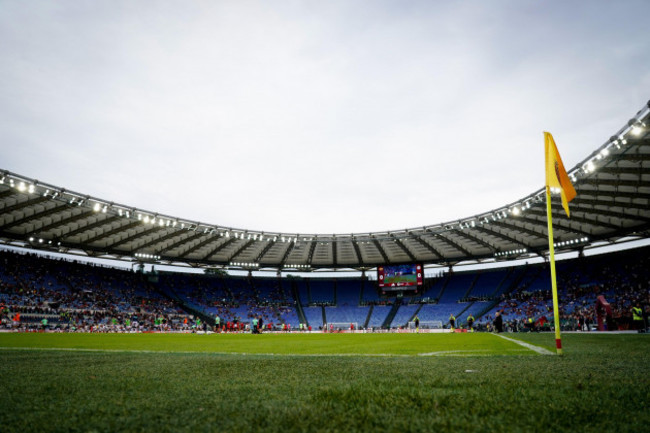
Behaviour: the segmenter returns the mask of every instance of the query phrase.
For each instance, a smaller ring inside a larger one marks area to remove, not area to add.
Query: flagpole
[[[553,236],[551,204],[551,197],[550,188],[547,181],[546,190],[547,212],[547,219],[549,239],[550,266],[551,270],[552,293],[553,299],[554,322],[555,328],[556,350],[557,355],[562,355],[562,347],[560,329],[560,324],[557,289],[556,275]]]

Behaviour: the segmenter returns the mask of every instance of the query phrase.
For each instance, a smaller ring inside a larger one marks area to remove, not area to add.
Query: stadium
[[[74,182],[70,171],[45,166],[35,158],[31,174],[0,165],[0,421],[5,431],[335,431],[637,431],[648,425],[650,345],[650,109],[649,100],[629,109],[627,121],[615,126],[565,171],[577,195],[569,202],[570,216],[563,208],[565,191],[548,183],[503,204],[488,196],[490,206],[476,213],[436,220],[402,229],[337,232],[265,229],[258,226],[221,224],[181,210],[186,196],[219,203],[218,196],[201,188],[167,197],[178,213],[160,212],[129,200],[148,195],[138,188],[120,189],[121,177],[106,181],[106,193],[70,188],[39,173]],[[8,162],[21,161],[7,142],[2,148]],[[379,195],[406,204],[408,199],[382,190]],[[137,174],[123,174],[129,184],[137,184]],[[2,21],[5,34],[21,34]],[[383,189],[397,178],[382,179]],[[342,209],[337,219],[348,218]]]

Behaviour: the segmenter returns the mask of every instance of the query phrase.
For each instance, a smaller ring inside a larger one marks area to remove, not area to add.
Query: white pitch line
[[[500,334],[492,334],[499,337],[512,342],[519,345],[536,352],[542,355],[554,355],[554,353],[544,348],[520,341],[512,338],[506,337]]]

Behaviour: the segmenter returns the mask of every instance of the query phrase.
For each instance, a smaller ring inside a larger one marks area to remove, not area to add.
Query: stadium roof
[[[318,234],[274,232],[228,227],[153,212],[72,191],[0,169],[0,244],[96,257],[167,264],[254,270],[273,269],[281,270],[368,269],[384,264],[414,263],[452,265],[463,262],[488,262],[542,256],[548,253],[545,189],[541,189],[515,202],[458,220],[394,231],[342,234]],[[647,239],[650,231],[650,101],[632,119],[583,161],[568,171],[578,194],[570,204],[571,218],[565,216],[557,194],[553,199],[554,239],[559,250],[577,250],[593,244],[613,243],[624,238]]]

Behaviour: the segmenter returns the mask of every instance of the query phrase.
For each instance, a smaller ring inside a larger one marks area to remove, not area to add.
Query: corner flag
[[[562,355],[562,348],[560,328],[559,307],[556,276],[554,248],[551,203],[551,188],[559,188],[561,193],[562,203],[567,214],[570,218],[570,213],[568,204],[577,194],[567,174],[556,146],[552,135],[544,131],[545,143],[546,197],[547,205],[547,220],[549,240],[549,251],[553,304],[554,320],[556,343],[556,354]]]
[[[568,217],[570,217],[570,212],[568,204],[577,194],[567,174],[553,138],[550,133],[544,131],[545,143],[546,177],[546,186],[553,188],[559,188],[561,192],[562,205]]]

